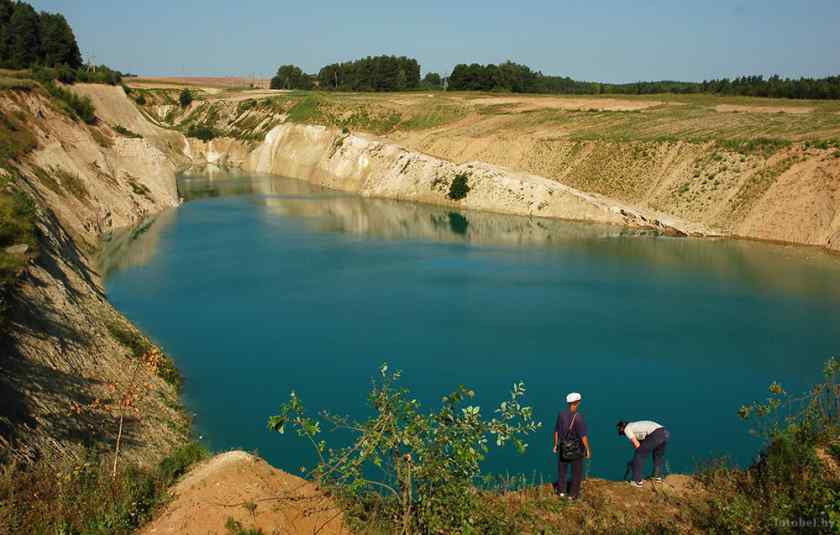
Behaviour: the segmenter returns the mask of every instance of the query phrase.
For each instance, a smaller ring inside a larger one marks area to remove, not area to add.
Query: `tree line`
[[[520,93],[579,94],[653,94],[667,93],[686,94],[699,93],[799,99],[840,99],[840,75],[821,78],[785,78],[775,75],[766,78],[762,75],[706,80],[702,82],[663,81],[644,81],[618,84],[574,80],[570,77],[546,75],[527,66],[509,61],[498,64],[457,64],[446,80],[438,73],[430,72],[420,79],[420,64],[412,57],[372,56],[349,62],[331,64],[321,68],[317,75],[307,74],[295,65],[282,65],[270,82],[273,89],[312,89],[350,91],[398,91],[420,89],[429,90],[446,88],[457,91],[496,91]]]
[[[352,61],[330,64],[321,68],[317,75],[304,73],[299,67],[292,65],[283,65],[279,67],[277,73],[271,80],[271,89],[311,89],[317,85],[321,90],[355,91],[400,91],[420,88],[420,64],[416,59],[402,56],[379,55],[381,56],[370,56]]]
[[[646,81],[620,84],[578,81],[568,77],[545,75],[526,66],[508,61],[497,65],[463,64],[456,65],[449,78],[449,90],[503,91],[523,93],[590,94],[641,94],[674,93],[680,94],[701,93],[799,99],[840,99],[840,76],[831,76],[824,78],[783,78],[777,75],[766,78],[762,75],[715,79],[701,82],[663,81]]]
[[[23,69],[38,65],[49,67],[65,66],[71,69],[79,69],[82,65],[82,56],[74,34],[64,16],[58,13],[36,12],[32,6],[25,2],[15,2],[11,0],[0,0],[0,63],[4,68]]]

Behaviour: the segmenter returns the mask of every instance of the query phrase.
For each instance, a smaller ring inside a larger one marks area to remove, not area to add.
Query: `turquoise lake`
[[[739,241],[670,238],[616,227],[470,212],[375,199],[326,190],[293,179],[221,175],[180,178],[179,189],[188,202],[106,242],[101,262],[110,301],[170,353],[185,376],[185,400],[195,416],[196,431],[211,448],[256,450],[272,464],[293,472],[312,466],[313,456],[301,438],[268,432],[265,422],[294,389],[310,409],[364,417],[369,383],[383,362],[403,371],[403,382],[426,407],[437,407],[441,396],[462,384],[474,389],[483,412],[490,413],[517,380],[526,382],[527,400],[543,425],[523,456],[510,449],[494,451],[483,465],[487,471],[554,477],[551,432],[567,391],[581,391],[594,454],[589,473],[620,480],[632,448],[613,431],[616,420],[654,419],[672,430],[667,458],[671,472],[689,472],[702,462],[724,454],[743,466],[753,458],[760,444],[736,414],[739,406],[767,396],[767,385],[775,380],[794,393],[817,381],[824,360],[840,352],[840,258],[815,249]]]

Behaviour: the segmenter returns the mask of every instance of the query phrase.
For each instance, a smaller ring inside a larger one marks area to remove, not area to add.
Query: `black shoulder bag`
[[[561,459],[565,462],[575,461],[581,459],[585,456],[584,447],[581,439],[577,435],[576,433],[571,433],[577,414],[574,414],[569,427],[566,431],[560,441],[559,451]]]

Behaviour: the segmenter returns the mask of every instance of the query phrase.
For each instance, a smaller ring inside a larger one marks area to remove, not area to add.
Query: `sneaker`
[[[643,481],[635,482],[637,481],[630,481],[630,485],[637,488],[643,488]]]
[[[663,478],[658,476],[654,478],[654,481],[658,483],[662,483],[663,482]]]
[[[567,497],[566,496],[566,494],[561,492],[557,493],[558,497],[563,498]]]

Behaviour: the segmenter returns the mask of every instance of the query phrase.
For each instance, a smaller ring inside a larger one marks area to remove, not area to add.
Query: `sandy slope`
[[[351,533],[344,524],[342,512],[310,482],[272,467],[259,458],[241,451],[232,451],[218,455],[194,468],[172,490],[173,499],[159,517],[140,531],[140,535],[200,535],[225,533],[225,523],[230,517],[247,528],[257,527],[267,534],[306,534],[337,535]]]

